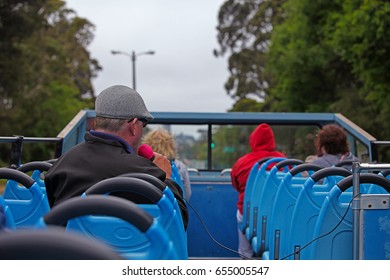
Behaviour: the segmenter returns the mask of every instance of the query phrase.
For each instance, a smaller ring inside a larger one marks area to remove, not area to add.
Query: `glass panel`
[[[250,135],[258,125],[219,125],[213,127],[212,157],[213,169],[220,170],[227,168],[231,168],[237,159],[250,151],[249,140]],[[318,126],[281,126],[273,125],[272,128],[274,133],[276,144],[276,149],[285,153],[288,158],[294,158],[304,160],[309,155],[315,154],[314,143],[314,139]]]
[[[195,168],[199,170],[207,169],[207,125],[169,125],[149,124],[144,130],[144,134],[151,130],[155,130],[161,128],[168,130],[175,138],[177,150],[178,158],[179,159],[186,164],[188,168]]]
[[[212,170],[220,171],[224,169],[231,168],[237,159],[250,151],[249,142],[250,135],[258,125],[212,125],[212,140],[211,144],[212,162]],[[207,145],[208,125],[164,125],[154,124],[148,126],[144,129],[144,133],[150,130],[154,130],[162,127],[172,133],[176,141],[178,157],[190,168],[195,168],[199,170],[207,170],[208,166]],[[299,159],[303,161],[310,155],[315,155],[314,138],[320,127],[313,125],[309,126],[299,125],[272,125],[276,143],[276,150],[281,151],[289,158]],[[358,141],[355,140],[349,135],[348,139],[350,143],[351,151],[360,158],[363,162],[367,161],[368,148]]]
[[[378,149],[378,163],[390,163],[390,146],[388,143],[387,145],[379,146]]]

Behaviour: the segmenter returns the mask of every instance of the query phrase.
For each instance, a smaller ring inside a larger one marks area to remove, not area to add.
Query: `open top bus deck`
[[[146,130],[163,127],[173,134],[177,143],[179,158],[189,166],[192,195],[188,202],[189,215],[189,223],[187,233],[188,255],[189,259],[235,259],[240,257],[237,253],[237,234],[236,211],[237,193],[232,187],[230,175],[230,169],[238,158],[249,151],[249,135],[259,123],[268,123],[273,129],[278,150],[283,151],[289,159],[297,159],[303,162],[307,156],[314,153],[314,147],[313,140],[318,129],[327,124],[336,124],[342,127],[347,133],[351,152],[361,159],[361,165],[355,167],[356,173],[369,170],[381,171],[387,170],[389,166],[385,164],[379,165],[374,164],[382,161],[381,151],[390,145],[390,141],[380,141],[340,114],[324,113],[196,113],[174,112],[151,112],[155,119],[147,126]],[[22,136],[8,137],[0,137],[0,144],[6,144],[11,145],[10,167],[17,167],[23,164],[23,146],[37,143],[49,143],[54,146],[53,158],[57,158],[77,144],[84,141],[85,132],[93,128],[94,110],[83,110],[78,113],[56,137],[26,137]],[[357,234],[355,226],[351,232],[353,236],[353,259],[367,258],[363,251],[368,251],[370,240],[362,239],[363,234]],[[359,223],[358,230],[363,230],[365,224],[372,221],[367,218],[354,221]],[[382,246],[390,245],[390,233],[383,233]],[[363,215],[355,211],[362,205],[354,204],[354,215]],[[390,259],[390,254],[382,254],[380,259]],[[354,180],[355,184],[359,182],[355,175]],[[384,201],[388,201],[388,197],[383,197]],[[364,166],[365,162],[372,165]],[[261,254],[256,258],[262,258]]]

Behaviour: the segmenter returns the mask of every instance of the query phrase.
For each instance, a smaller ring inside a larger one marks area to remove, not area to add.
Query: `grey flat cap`
[[[127,119],[129,120],[133,118],[145,119],[149,121],[153,119],[153,117],[147,109],[143,100],[139,93],[132,89],[126,86],[122,85],[114,85],[104,90],[98,95],[96,99],[95,106],[96,115],[102,117],[118,119]]]

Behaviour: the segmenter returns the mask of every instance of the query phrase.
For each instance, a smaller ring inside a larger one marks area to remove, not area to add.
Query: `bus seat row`
[[[304,164],[298,160],[274,158],[255,163],[248,178],[247,186],[250,191],[245,193],[244,202],[244,222],[240,227],[250,242],[254,253],[263,259],[352,259],[352,226],[350,209],[352,198],[352,173],[347,169],[340,167],[330,167],[324,168],[311,164]],[[381,174],[366,173],[368,174],[360,174],[362,196],[366,194],[388,194],[390,181]],[[277,162],[271,169],[266,166],[273,162]],[[289,165],[288,171],[282,169]],[[330,231],[337,226],[337,230]]]
[[[268,247],[266,235],[268,220],[267,222],[268,215],[270,212],[270,200],[272,200],[279,184],[282,179],[291,166],[303,163],[302,161],[294,159],[278,158],[266,158],[255,164],[250,173],[244,196],[243,219],[243,223],[240,227],[248,240],[250,241],[255,252],[258,255]]]
[[[305,181],[297,197],[292,213],[289,229],[285,234],[288,233],[288,246],[284,247],[284,252],[281,251],[281,256],[285,256],[290,253],[309,242],[313,234],[313,230],[316,223],[319,211],[324,200],[329,191],[338,181],[347,176],[351,175],[351,172],[341,167],[327,167],[315,172]],[[301,250],[301,259],[305,258],[303,255],[309,251],[307,250]],[[317,184],[317,188],[313,186]],[[323,184],[318,184],[320,181]]]
[[[317,222],[314,229],[313,237],[324,236],[312,243],[311,254],[307,258],[322,259],[352,259],[352,254],[353,250],[352,245],[353,238],[352,225],[353,225],[351,205],[352,197],[351,187],[353,186],[353,178],[352,175],[340,181],[328,194],[323,203],[319,213]],[[390,181],[383,176],[372,173],[362,173],[359,177],[361,186],[362,202],[368,197],[374,196],[382,202],[386,198],[375,193],[369,193],[372,191],[371,186],[375,186],[384,190],[388,193],[390,192]],[[374,245],[379,243],[376,239],[387,235],[377,234],[371,239],[367,239],[368,247],[375,251],[370,257],[374,259],[390,259],[390,256],[387,256],[383,253],[387,250],[384,245],[383,241],[379,247]],[[379,210],[385,219],[390,217],[390,211],[388,207]],[[379,226],[367,227],[365,233],[368,234],[381,228]],[[349,201],[346,201],[341,198],[343,195],[347,195]],[[371,210],[365,213],[379,212],[377,210]],[[336,226],[336,230],[329,231]],[[365,219],[368,222],[373,219]]]
[[[265,251],[265,254],[270,253],[273,255],[265,258],[279,259],[280,248],[283,248],[287,245],[284,245],[287,240],[285,234],[288,230],[289,222],[291,219],[296,200],[303,185],[307,177],[301,177],[300,174],[305,172],[305,174],[310,175],[321,169],[319,166],[312,164],[302,164],[295,167],[288,172],[280,184],[274,199],[267,235],[269,239],[269,248],[276,248],[276,250],[271,250]],[[278,254],[274,256],[275,252]]]
[[[125,259],[177,259],[177,255],[170,240],[166,231],[160,223],[144,210],[137,205],[123,198],[113,196],[97,195],[91,195],[84,197],[75,197],[67,200],[59,204],[43,217],[37,227],[44,228],[48,225],[66,225],[66,231],[71,232],[77,232],[94,240],[97,240],[109,246]]]
[[[16,182],[9,185],[11,187],[17,186],[18,188],[31,193],[31,198],[26,197],[0,198],[0,204],[5,211],[8,230],[17,232],[22,229],[44,229],[54,224],[66,226],[66,232],[78,233],[107,245],[125,259],[188,259],[187,244],[187,238],[178,204],[171,190],[162,182],[150,175],[139,173],[132,173],[104,180],[94,185],[81,196],[74,200],[70,199],[50,209],[47,200],[45,193],[36,181],[22,171],[8,168],[0,168],[0,178]],[[130,201],[115,195],[125,196],[129,194],[144,197],[145,202],[141,204],[134,204]],[[135,223],[143,220],[141,228]],[[134,216],[134,220],[129,220],[128,216]],[[129,204],[129,209],[125,208],[124,204]],[[112,209],[117,209],[115,213]],[[40,167],[36,170],[44,168]]]
[[[267,177],[269,173],[269,169],[275,164],[280,161],[285,160],[285,158],[265,158],[255,163],[250,172],[247,182],[244,196],[243,207],[243,222],[240,228],[245,235],[248,240],[252,239],[253,235],[254,215],[254,201],[251,197],[257,197],[257,193],[260,193]]]
[[[269,225],[269,221],[272,209],[272,201],[273,201],[280,183],[288,171],[288,168],[303,163],[301,160],[293,159],[286,159],[279,162],[272,167],[266,179],[264,185],[267,186],[263,188],[259,195],[254,201],[253,224],[253,236],[251,241],[253,250],[257,254],[262,254],[268,247],[268,239],[266,238]]]

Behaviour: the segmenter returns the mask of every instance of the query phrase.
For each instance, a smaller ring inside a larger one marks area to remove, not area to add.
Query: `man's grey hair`
[[[119,132],[123,126],[125,124],[130,120],[118,119],[109,118],[101,117],[97,116],[95,119],[95,129],[101,129],[107,131],[115,132]]]

